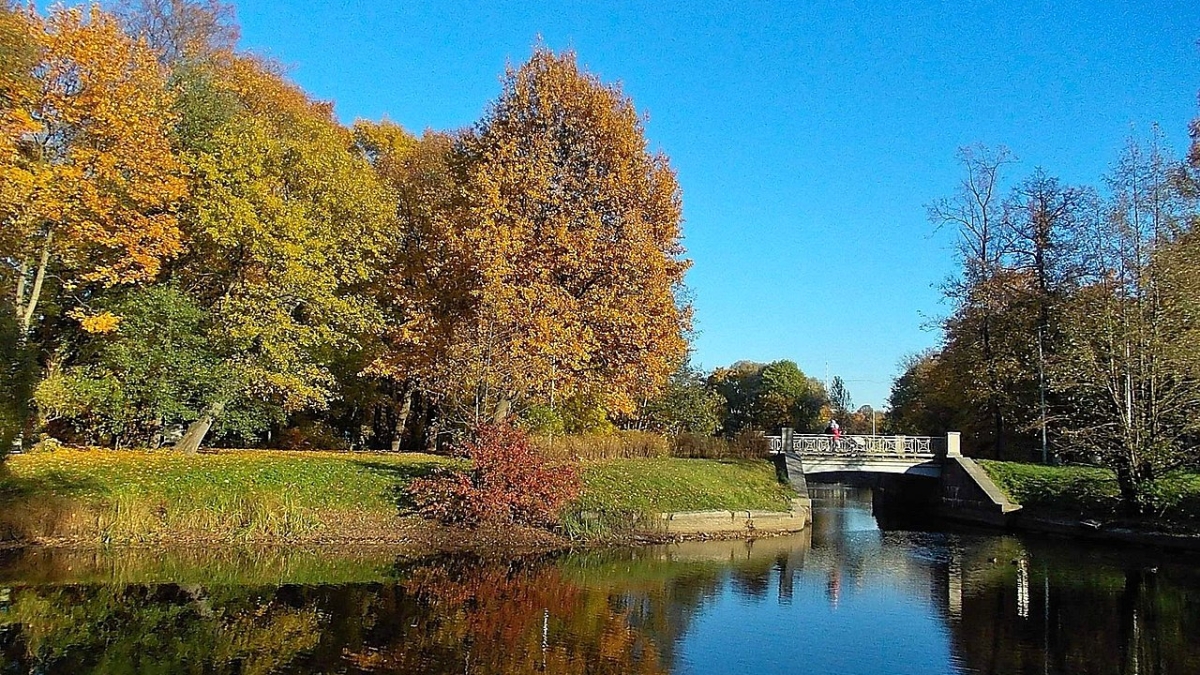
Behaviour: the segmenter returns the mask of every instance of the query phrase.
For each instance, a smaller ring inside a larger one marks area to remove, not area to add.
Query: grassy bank
[[[310,541],[355,539],[385,541],[398,538],[398,530],[412,526],[415,519],[406,515],[403,494],[408,482],[452,460],[420,454],[241,451],[185,456],[164,452],[60,450],[54,453],[18,455],[7,460],[8,475],[0,478],[0,540],[100,543]],[[592,461],[583,464],[584,493],[570,513],[595,512],[628,514],[705,509],[779,509],[787,506],[788,489],[776,482],[772,465],[764,461],[715,461],[660,458]],[[573,527],[571,534],[588,535],[587,528]]]
[[[165,453],[63,450],[51,453],[14,456],[8,460],[9,475],[0,482],[0,537],[32,539],[97,539],[103,542],[145,541],[166,538],[190,540],[221,539],[245,540],[336,534],[337,530],[383,528],[395,515],[401,487],[415,476],[424,475],[447,460],[425,455],[391,454],[296,453],[264,451],[232,451],[194,456]]]
[[[1121,512],[1119,490],[1115,475],[1107,469],[1091,467],[1067,466],[1057,467],[1020,463],[982,460],[981,464],[992,478],[1011,498],[1029,509],[1051,514],[1105,520],[1120,518]],[[1192,530],[1200,529],[1200,474],[1178,473],[1161,478],[1151,484],[1149,493],[1155,522],[1149,524],[1168,528],[1179,527]]]
[[[778,482],[773,464],[763,460],[711,460],[671,458],[596,461],[585,463],[583,471],[584,493],[564,518],[567,531],[576,537],[606,536],[648,524],[647,518],[663,512],[718,510],[787,510],[793,492],[789,487]]]

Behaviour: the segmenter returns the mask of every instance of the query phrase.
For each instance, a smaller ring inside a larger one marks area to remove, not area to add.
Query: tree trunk
[[[511,412],[512,402],[506,398],[500,400],[497,404],[492,419],[492,424],[501,424],[508,418]]]
[[[22,317],[22,338],[26,339],[38,303],[50,257],[51,243],[53,231],[47,233],[38,269],[32,289]]]
[[[1115,471],[1118,482],[1122,506],[1127,515],[1134,517],[1144,516],[1146,511],[1143,495],[1144,480],[1143,469],[1135,459],[1126,455],[1121,457]]]
[[[402,393],[400,404],[396,412],[396,419],[391,444],[391,451],[396,453],[400,451],[412,407],[413,397],[412,387],[405,383]]]
[[[187,454],[196,454],[215,420],[221,415],[226,404],[226,401],[219,401],[202,413],[201,417],[192,423],[183,436],[173,447],[178,451]]]
[[[18,271],[18,275],[15,299],[15,306],[19,308],[24,305],[25,288],[27,281],[28,270],[29,262],[27,258],[22,258]]]

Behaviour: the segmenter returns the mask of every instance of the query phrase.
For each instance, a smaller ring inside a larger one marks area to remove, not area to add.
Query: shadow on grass
[[[54,471],[34,477],[17,476],[6,470],[0,472],[0,543],[26,540],[40,533],[56,531],[78,504],[78,498],[85,495],[102,493],[104,489],[99,482],[90,477],[76,477],[60,471]]]
[[[410,495],[408,489],[409,484],[415,479],[431,477],[439,473],[457,467],[458,463],[438,461],[403,463],[392,463],[363,460],[353,460],[355,464],[371,471],[389,477],[397,482],[389,489],[399,514],[411,514],[415,512],[415,504]]]
[[[8,506],[37,497],[61,497],[66,498],[89,494],[97,494],[104,491],[102,484],[90,476],[86,477],[73,476],[61,471],[53,471],[34,477],[16,476],[7,470],[0,474],[0,506]]]

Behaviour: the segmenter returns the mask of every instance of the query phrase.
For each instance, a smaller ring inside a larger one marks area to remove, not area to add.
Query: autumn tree
[[[85,287],[106,287],[155,279],[164,261],[178,254],[183,244],[175,210],[186,193],[180,165],[171,149],[170,130],[174,120],[163,71],[149,49],[126,36],[113,18],[94,7],[88,11],[56,8],[44,22],[31,13],[25,16],[36,42],[35,89],[20,117],[27,128],[16,138],[16,152],[7,155],[4,171],[8,181],[2,214],[8,247],[3,256],[16,268],[15,308],[24,334],[33,326],[49,273],[73,291],[67,310],[82,318],[87,316]]]
[[[460,141],[468,217],[462,239],[472,247],[462,255],[478,283],[473,321],[459,328],[448,360],[467,386],[452,393],[459,409],[474,417],[503,417],[514,403],[577,397],[596,398],[612,413],[632,413],[638,400],[657,392],[684,357],[691,310],[678,297],[687,263],[681,259],[679,187],[665,155],[649,153],[640,118],[628,96],[580,69],[573,53],[555,54],[540,46],[522,67],[507,74],[503,92],[479,124]]]
[[[973,359],[972,370],[980,372],[973,379],[986,405],[991,422],[993,442],[1000,448],[1005,434],[1005,418],[1001,403],[1002,387],[998,369],[992,322],[996,304],[995,300],[994,279],[1005,248],[1001,237],[1002,169],[1014,160],[1006,149],[991,150],[981,147],[960,149],[959,160],[965,174],[953,196],[939,200],[927,207],[929,219],[939,228],[946,227],[952,228],[956,237],[956,247],[962,270],[960,278],[946,283],[945,292],[957,305],[958,312],[979,316],[970,329],[974,336],[970,341],[978,353],[978,359]]]
[[[393,424],[391,447],[397,451],[410,425],[419,432],[429,418],[434,404],[461,387],[465,374],[456,367],[463,364],[451,358],[458,343],[476,322],[479,278],[471,261],[475,245],[465,238],[464,212],[455,140],[453,136],[429,131],[418,140],[392,122],[374,123],[359,121],[354,128],[357,145],[392,192],[395,203],[393,226],[387,229],[382,271],[375,283],[377,300],[387,319],[383,348],[368,369],[370,375],[384,378],[390,383]]]
[[[959,431],[962,427],[961,417],[966,407],[953,374],[947,366],[942,355],[932,349],[903,358],[901,365],[903,372],[892,384],[888,401],[887,426],[896,433],[907,435],[940,436],[949,431]]]
[[[22,162],[20,143],[23,136],[36,130],[30,113],[37,86],[34,72],[39,59],[38,39],[35,31],[38,26],[29,15],[14,10],[4,3],[0,8],[0,212],[8,213],[18,208],[25,195],[23,187],[27,185],[27,172]],[[20,243],[12,238],[19,233],[16,228],[4,227],[0,232],[0,250],[6,254],[17,249]]]
[[[1190,460],[1187,450],[1198,429],[1195,412],[1200,406],[1200,332],[1195,325],[1200,293],[1200,251],[1192,225],[1195,209],[1173,182],[1176,170],[1156,134],[1147,147],[1131,142],[1110,178],[1111,196],[1106,217],[1096,222],[1091,241],[1091,277],[1066,307],[1062,323],[1066,338],[1061,358],[1054,363],[1053,382],[1069,405],[1063,427],[1064,442],[1072,449],[1092,455],[1116,472],[1124,504],[1132,514],[1144,515],[1151,506],[1148,485],[1157,476]]]
[[[381,318],[365,287],[380,267],[381,232],[389,225],[389,194],[356,147],[352,133],[334,120],[331,106],[313,101],[262,63],[247,57],[233,57],[198,68],[197,82],[204,90],[195,109],[206,132],[192,137],[193,145],[182,149],[192,183],[192,197],[183,216],[190,243],[188,253],[173,266],[171,273],[213,312],[214,338],[225,348],[231,374],[177,447],[186,451],[196,450],[212,425],[231,404],[271,401],[287,412],[324,408],[337,392],[329,364],[333,351],[358,349],[360,336],[376,331]]]

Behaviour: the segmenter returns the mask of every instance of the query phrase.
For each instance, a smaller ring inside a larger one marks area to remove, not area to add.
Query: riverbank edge
[[[1057,514],[1026,509],[1015,515],[1009,526],[1010,530],[1098,542],[1123,544],[1195,552],[1200,552],[1200,532],[1170,533],[1138,528],[1125,523],[1103,523],[1095,520],[1073,518]]]
[[[448,526],[415,516],[394,516],[383,519],[331,519],[316,531],[294,536],[256,536],[233,538],[212,532],[194,531],[108,542],[95,536],[30,537],[0,538],[0,551],[35,548],[61,548],[85,550],[156,549],[199,547],[318,547],[382,548],[415,555],[462,552],[519,554],[605,546],[638,545],[709,539],[749,539],[800,532],[808,528],[812,521],[811,499],[794,498],[788,511],[744,510],[685,511],[655,514],[641,526],[624,532],[608,532],[601,536],[573,538],[552,530],[508,524],[486,524],[473,528]],[[327,524],[341,520],[339,525]]]
[[[1200,551],[1200,532],[1183,532],[1175,533],[1158,531],[1148,528],[1140,528],[1128,522],[1104,522],[1099,520],[1024,506],[1020,509],[1006,513],[993,513],[944,507],[936,509],[938,519],[959,524],[983,527],[1017,533],[1026,533],[1076,539],[1104,543],[1112,543],[1189,551]]]

